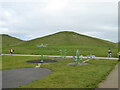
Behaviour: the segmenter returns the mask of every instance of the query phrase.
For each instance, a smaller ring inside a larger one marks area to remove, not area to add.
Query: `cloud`
[[[2,21],[0,21],[0,25],[3,26],[7,26],[8,24],[6,22]]]
[[[67,5],[67,3],[70,1],[66,0],[51,0],[49,4],[46,6],[44,10],[48,12],[52,12],[56,11],[60,10],[58,11],[65,9]]]
[[[83,32],[85,33],[80,33],[82,34],[95,37],[98,36],[99,37],[104,33],[100,32]]]
[[[1,35],[2,34],[7,33],[11,33],[10,32],[8,28],[0,28]]]
[[[51,0],[1,0],[0,2],[41,2],[41,3],[53,1]],[[73,1],[78,3],[81,2],[118,2],[120,0],[75,0]],[[59,1],[61,0],[57,0],[55,1]],[[73,0],[68,0],[71,1]]]
[[[116,32],[118,32],[118,27],[105,26],[102,26],[97,28],[99,29],[111,32],[111,31]]]
[[[8,2],[0,3],[0,9],[2,13],[0,13],[0,17],[2,17],[0,21],[0,33],[4,33],[12,35],[18,36],[22,39],[28,40],[26,39],[32,39],[37,37],[41,37],[50,34],[63,30],[71,31],[71,30],[75,31],[79,33],[83,33],[87,35],[92,36],[99,37],[104,39],[108,39],[114,42],[117,42],[117,38],[113,36],[112,40],[107,34],[111,35],[113,34],[117,36],[117,14],[118,16],[117,9],[117,4],[116,0],[113,0],[108,2],[108,0],[105,0],[106,2],[98,0],[92,0],[88,1],[88,0],[83,1],[79,0],[39,0],[39,3],[34,1],[35,2]],[[19,36],[22,35],[22,37]],[[106,37],[104,36],[105,34],[106,36]]]

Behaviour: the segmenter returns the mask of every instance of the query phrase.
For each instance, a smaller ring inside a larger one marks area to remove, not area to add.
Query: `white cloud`
[[[1,34],[10,33],[9,29],[7,28],[0,28],[0,32]]]
[[[0,0],[0,2],[48,2],[53,0],[41,0],[43,1],[39,0]],[[79,2],[118,2],[120,0],[74,0],[74,1],[78,3]],[[60,0],[55,0],[58,1]],[[72,0],[68,0],[71,1],[72,1]]]
[[[97,36],[99,37],[104,33],[100,32],[96,32],[98,31],[94,32],[90,31],[92,32],[84,32],[80,34],[82,34],[95,37]]]
[[[8,24],[6,22],[2,21],[0,21],[0,26],[7,26]]]
[[[66,0],[51,0],[49,4],[48,2],[48,4],[45,8],[44,10],[48,11],[46,12],[52,12],[56,11],[60,10],[58,11],[65,9],[67,5],[67,3],[70,1]]]
[[[49,34],[57,32],[61,30],[72,30],[77,32],[86,34],[90,36],[93,36],[102,38],[107,39],[107,38],[113,40],[111,41],[116,41],[117,39],[115,36],[114,39],[112,39],[108,36],[104,37],[105,33],[107,34],[108,32],[116,35],[117,29],[117,14],[118,16],[117,9],[117,4],[116,0],[106,0],[89,0],[91,1],[85,0],[86,2],[79,0],[39,0],[39,4],[34,1],[34,3],[26,2],[17,3],[15,2],[9,3],[11,2],[4,3],[0,3],[0,9],[2,13],[0,13],[0,17],[2,17],[0,21],[0,28],[2,28],[0,31],[0,33],[5,32],[8,34],[20,34],[24,33],[24,35],[22,39],[24,38],[25,39],[44,36]],[[7,28],[6,29],[6,30],[3,29]],[[106,1],[108,2],[103,2]]]
[[[118,27],[106,26],[102,26],[98,28],[105,31],[107,31],[112,32],[110,31],[117,32],[118,31]]]

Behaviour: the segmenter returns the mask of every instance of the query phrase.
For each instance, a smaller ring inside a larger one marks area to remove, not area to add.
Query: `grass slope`
[[[28,41],[24,44],[22,45],[37,45],[41,44],[56,45],[113,45],[113,43],[108,41],[103,40],[96,38],[91,37],[84,35],[73,32],[65,31],[64,32],[60,32],[43,37],[39,38],[38,38]]]
[[[84,66],[78,65],[74,66],[68,65],[66,65],[67,63],[74,62],[72,59],[66,59],[48,58],[46,56],[46,59],[49,59],[58,60],[58,62],[52,63],[43,63],[41,67],[42,68],[47,68],[53,71],[52,72],[52,73],[47,76],[43,78],[32,82],[32,83],[19,87],[20,88],[96,88],[99,83],[103,80],[104,80],[106,76],[107,76],[117,63],[117,60],[92,60],[87,63],[91,63],[88,65],[82,65]],[[26,63],[26,61],[34,60],[38,60],[40,58],[38,57],[17,56],[3,56],[3,69],[7,69],[24,68],[28,68],[35,67],[36,64],[32,63]]]
[[[5,46],[15,46],[24,42],[24,41],[19,39],[5,34],[1,34],[2,38],[2,44],[3,48]]]
[[[97,56],[107,56],[107,52],[108,48],[112,48],[111,49],[113,52],[113,56],[116,57],[117,57],[117,53],[116,55],[118,48],[117,50],[117,45],[111,42],[103,40],[96,38],[91,37],[83,35],[73,32],[63,31],[65,32],[60,32],[43,37],[34,39],[32,40],[23,42],[16,45],[12,46],[3,47],[3,53],[10,53],[8,52],[9,48],[13,48],[15,51],[15,53],[22,54],[40,54],[42,53],[48,55],[60,55],[59,49],[60,50],[64,51],[61,53],[63,53],[66,48],[67,51],[66,55],[75,55],[76,50],[79,49],[81,54],[84,55],[95,54]],[[44,48],[44,52],[41,52],[41,48],[37,47],[36,46],[36,45],[40,45],[41,44],[47,44],[48,46]]]

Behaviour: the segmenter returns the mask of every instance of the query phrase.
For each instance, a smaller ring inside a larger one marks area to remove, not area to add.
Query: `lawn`
[[[11,48],[14,49],[16,54],[40,54],[42,53],[46,55],[60,55],[60,50],[62,50],[62,54],[64,54],[64,50],[68,51],[66,53],[66,55],[71,55],[69,56],[73,55],[71,56],[75,55],[77,49],[79,49],[81,55],[85,55],[83,56],[93,54],[100,57],[100,56],[102,57],[106,57],[107,55],[108,48],[111,48],[112,52],[112,56],[115,57],[117,57],[117,55],[118,50],[117,46],[113,45],[115,46],[110,45],[110,46],[103,45],[105,46],[97,45],[92,46],[90,45],[81,45],[83,46],[79,45],[48,45],[48,46],[43,48],[43,52],[41,52],[41,48],[39,47],[34,46],[30,45],[32,46],[8,46],[10,47],[3,46],[3,48],[2,52],[5,53],[9,53],[9,49]]]
[[[46,63],[42,64],[41,68],[47,68],[53,71],[52,72],[52,73],[43,78],[32,82],[32,83],[23,86],[17,87],[20,88],[97,88],[97,86],[101,81],[105,79],[105,78],[110,72],[118,62],[116,61],[118,60],[92,60],[87,63],[91,63],[89,65],[85,65],[81,66],[80,65],[72,66],[66,65],[67,63],[74,62],[72,59],[66,59],[50,58],[46,57],[46,59],[49,59],[58,60],[58,62],[52,63]],[[26,68],[35,67],[36,64],[25,63],[27,62],[25,61],[34,60],[38,60],[39,58],[39,57],[21,56],[2,56],[2,62],[3,66],[2,68],[3,70],[8,69],[22,68]]]
[[[118,45],[117,43],[113,43],[108,41],[97,38],[95,38],[80,34],[76,33],[77,32],[63,31],[65,32],[60,32],[53,34],[48,35],[43,37],[37,38],[27,41],[23,41],[18,39],[14,37],[12,37],[8,35],[2,35],[2,53],[5,54],[9,53],[9,49],[14,49],[16,54],[39,54],[43,53],[45,55],[60,55],[60,50],[65,51],[63,50],[67,50],[67,52],[66,54],[71,56],[75,55],[77,49],[79,49],[80,53],[80,54],[84,55],[88,55],[93,54],[100,57],[100,56],[105,57],[107,56],[107,52],[109,48],[112,50],[112,55],[113,57],[117,57],[118,49]],[[46,47],[44,47],[44,51],[42,52],[41,53],[41,48],[36,46],[36,45],[40,45],[43,44],[48,46]]]

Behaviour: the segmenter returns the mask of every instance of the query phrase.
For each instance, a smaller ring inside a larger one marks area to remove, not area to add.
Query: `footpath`
[[[42,55],[31,55],[19,54],[13,54],[11,55],[13,56],[37,56],[38,57]],[[114,58],[102,57],[95,57],[95,59],[109,59],[118,60],[118,58]],[[44,55],[42,56],[51,57],[60,57],[60,55]],[[73,56],[66,56],[66,58],[73,58]],[[10,55],[12,54],[2,54],[0,55]],[[83,58],[88,58],[84,56],[83,56]]]
[[[98,88],[116,88],[120,87],[119,85],[118,87],[118,74],[120,71],[118,71],[118,68],[120,64],[120,61],[115,67],[111,73],[106,77],[106,80],[105,80],[98,85]],[[97,89],[96,88],[96,90],[97,90]]]

